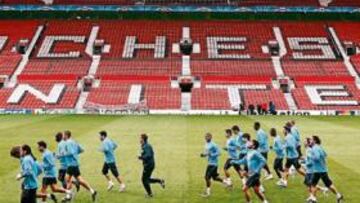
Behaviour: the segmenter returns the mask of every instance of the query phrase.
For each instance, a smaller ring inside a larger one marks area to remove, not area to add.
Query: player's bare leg
[[[246,202],[250,202],[251,200],[250,192],[248,187],[245,185],[243,188],[244,195],[246,200]]]
[[[255,186],[254,189],[255,194],[258,196],[261,201],[265,203],[266,202],[267,202],[265,195],[260,191],[260,186]]]

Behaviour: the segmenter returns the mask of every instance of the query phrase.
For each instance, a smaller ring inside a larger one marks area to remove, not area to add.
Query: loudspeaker
[[[193,45],[192,40],[188,38],[183,38],[185,39],[181,39],[180,44],[180,50],[182,54],[187,55],[191,55],[193,50]]]
[[[102,53],[102,52],[104,45],[104,40],[95,40],[93,47],[93,54],[96,55],[101,55]]]
[[[268,45],[270,54],[273,56],[279,56],[280,52],[279,54],[280,50],[280,47],[278,42],[274,40],[270,40]]]
[[[191,92],[192,89],[194,85],[192,77],[182,77],[178,79],[180,88],[181,88],[181,92]]]
[[[21,54],[25,54],[28,47],[28,42],[30,42],[26,39],[21,39],[16,45],[16,49],[17,53]]]
[[[83,83],[83,91],[88,92],[91,90],[92,84],[93,82],[93,78],[84,78]]]
[[[346,53],[348,56],[351,56],[356,54],[356,47],[354,43],[352,42],[344,42],[344,45]]]

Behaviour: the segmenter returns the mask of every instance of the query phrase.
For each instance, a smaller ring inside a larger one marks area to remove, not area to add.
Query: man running
[[[230,176],[229,170],[232,166],[233,167],[240,177],[242,180],[241,169],[240,165],[234,164],[231,163],[232,160],[238,159],[239,155],[238,154],[238,146],[236,140],[232,135],[232,131],[230,129],[226,129],[228,130],[225,130],[225,136],[227,140],[226,145],[227,146],[223,149],[228,152],[228,158],[224,166],[225,180],[226,181],[228,185],[232,185],[232,182]]]
[[[266,163],[266,159],[258,152],[259,145],[258,141],[254,140],[252,140],[248,146],[249,152],[248,150],[247,156],[242,159],[238,160],[234,160],[231,162],[238,164],[246,164],[248,168],[248,178],[246,183],[243,188],[243,193],[244,191],[246,201],[247,203],[251,203],[251,198],[249,188],[253,188],[254,192],[263,203],[268,203],[264,194],[260,189],[261,183],[260,179],[261,175],[261,171],[264,166]]]
[[[274,138],[272,149],[275,152],[276,156],[274,160],[274,169],[281,182],[281,180],[283,176],[284,170],[283,165],[283,161],[285,154],[285,150],[283,141],[279,135],[278,136],[277,132],[275,128],[272,128],[270,131],[270,136]],[[280,182],[277,183],[280,184]]]
[[[205,136],[205,148],[204,152],[199,155],[203,158],[207,158],[208,159],[208,163],[205,175],[206,189],[202,196],[205,197],[209,197],[211,194],[211,178],[215,181],[220,182],[227,186],[229,186],[229,185],[226,181],[221,178],[218,172],[218,158],[220,155],[220,151],[218,147],[212,140],[212,134],[210,133],[206,133]]]
[[[305,176],[305,173],[301,166],[299,162],[299,157],[296,147],[297,149],[297,142],[294,136],[292,135],[291,130],[288,126],[284,126],[285,143],[286,159],[284,176],[280,186],[287,187],[288,182],[287,182],[289,174],[289,171],[292,166],[297,170],[297,172],[303,176]]]
[[[21,173],[17,175],[16,179],[19,181],[23,179],[22,186],[21,185],[22,190],[20,203],[36,203],[38,184],[37,176],[42,172],[38,171],[40,170],[39,166],[35,163],[35,160],[32,154],[31,146],[27,145],[23,145],[20,149],[20,157],[21,169]]]
[[[47,145],[44,141],[40,141],[36,144],[38,144],[38,149],[41,154],[42,152],[42,167],[44,172],[44,176],[43,178],[41,191],[42,195],[47,193],[47,189],[50,185],[52,192],[66,194],[67,198],[67,199],[71,200],[72,192],[63,188],[58,187],[57,183],[56,174],[56,170],[55,157],[53,153],[49,150],[47,149]],[[43,202],[46,202],[46,198],[43,198]]]
[[[257,140],[259,144],[259,148],[258,149],[261,154],[261,156],[262,154],[267,162],[268,157],[269,145],[268,140],[268,136],[262,128],[261,130],[261,126],[259,122],[255,122],[254,125],[254,129],[256,132],[256,140]],[[266,172],[264,179],[267,180],[273,179],[273,175],[272,175],[267,163],[264,166],[264,168]]]
[[[141,134],[140,137],[141,150],[141,154],[138,158],[143,162],[143,167],[142,182],[145,189],[147,193],[146,197],[150,198],[154,197],[151,188],[151,184],[155,183],[160,184],[162,188],[165,188],[165,181],[162,179],[153,178],[151,177],[153,172],[155,168],[155,161],[154,154],[152,146],[148,143],[148,136],[145,134]]]
[[[82,147],[76,142],[71,138],[72,135],[70,131],[65,131],[63,135],[64,135],[65,145],[65,152],[64,156],[66,157],[67,163],[67,178],[66,176],[67,184],[67,189],[71,191],[72,185],[72,179],[75,178],[79,183],[82,186],[89,191],[90,191],[92,199],[94,202],[96,199],[97,193],[85,180],[81,175],[79,164],[79,159],[78,161],[79,156],[83,151]]]
[[[311,182],[311,194],[308,200],[308,201],[317,202],[316,198],[317,186],[320,180],[321,179],[325,186],[336,195],[337,202],[340,203],[342,202],[344,198],[342,194],[338,192],[338,191],[330,178],[329,179],[328,173],[327,160],[326,162],[327,156],[327,155],[324,149],[322,148],[321,143],[321,139],[317,136],[312,136],[311,142],[310,144],[312,148],[311,152],[311,160],[313,164],[313,174]]]
[[[297,150],[299,157],[299,159],[302,159],[301,142],[301,138],[300,133],[297,127],[296,126],[295,120],[291,120],[293,121],[290,121],[291,132],[292,134],[295,138],[297,142],[296,150]]]
[[[115,157],[114,152],[117,148],[118,147],[116,143],[107,136],[107,132],[106,131],[102,131],[100,132],[99,133],[100,137],[100,141],[102,142],[101,146],[100,151],[104,153],[104,157],[105,161],[103,167],[102,172],[108,182],[108,191],[110,191],[114,186],[114,182],[110,179],[112,178],[108,175],[109,169],[117,181],[120,185],[120,190],[119,188],[120,193],[125,191],[125,186],[124,182],[120,176],[116,165],[116,161]]]
[[[61,156],[61,154],[65,154],[65,142],[63,139],[63,134],[62,132],[58,132],[55,136],[55,141],[57,142],[57,146],[56,153],[55,152],[56,157],[59,161],[60,165],[58,173],[58,179],[61,183],[63,187],[63,188],[67,188],[66,180],[65,180],[67,168],[66,158],[65,156]]]

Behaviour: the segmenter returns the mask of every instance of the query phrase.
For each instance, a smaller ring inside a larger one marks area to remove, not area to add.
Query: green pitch
[[[237,176],[233,173],[232,178],[235,185],[233,191],[228,191],[219,184],[214,184],[211,197],[205,201],[200,195],[204,188],[203,175],[207,162],[199,157],[204,145],[203,134],[211,131],[214,135],[214,141],[223,147],[225,141],[223,130],[235,124],[240,125],[243,131],[254,134],[252,127],[254,121],[260,121],[267,132],[272,126],[280,130],[286,120],[293,119],[289,117],[282,117],[190,116],[40,116],[0,116],[0,203],[12,203],[19,202],[20,183],[14,180],[19,170],[19,162],[9,157],[9,151],[12,146],[27,143],[36,151],[36,141],[45,140],[50,146],[51,151],[55,148],[54,134],[58,131],[68,129],[72,131],[75,139],[80,142],[85,149],[85,153],[81,157],[81,168],[83,176],[100,192],[98,202],[105,203],[128,203],[151,202],[155,203],[234,202],[245,202]],[[329,156],[330,175],[341,192],[345,195],[347,202],[355,203],[360,201],[360,177],[360,155],[360,117],[296,117],[297,123],[303,137],[315,134],[320,135]],[[127,193],[120,193],[115,190],[111,192],[106,191],[107,183],[101,173],[103,158],[102,154],[97,151],[100,143],[97,133],[101,130],[107,130],[111,138],[119,144],[117,155],[119,168],[126,181],[127,187]],[[153,186],[155,197],[150,200],[144,198],[144,192],[140,180],[142,165],[137,159],[139,152],[139,134],[145,132],[150,135],[150,141],[155,150],[157,165],[154,176],[166,178],[167,186],[164,191],[158,185]],[[271,203],[304,203],[307,196],[306,190],[302,183],[304,179],[297,177],[289,180],[289,189],[280,189],[275,184],[276,180],[265,182],[266,194]],[[82,189],[73,202],[91,202],[89,193]],[[323,197],[320,193],[318,202],[331,203],[335,202],[334,196]],[[227,155],[223,151],[220,164],[223,165]],[[271,168],[273,155],[271,154],[270,163]]]

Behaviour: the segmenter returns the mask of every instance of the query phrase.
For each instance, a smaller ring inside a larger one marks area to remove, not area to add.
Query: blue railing
[[[139,5],[128,6],[108,5],[104,6],[98,5],[87,6],[65,5],[55,5],[51,6],[33,5],[0,5],[0,11],[108,11],[117,12],[121,11],[126,12],[197,12],[240,13],[245,12],[260,13],[272,13],[276,12],[289,13],[360,13],[360,7],[288,7],[266,6],[252,6],[248,7],[228,6],[161,6],[145,5],[147,6]]]

